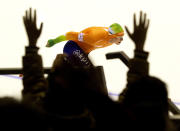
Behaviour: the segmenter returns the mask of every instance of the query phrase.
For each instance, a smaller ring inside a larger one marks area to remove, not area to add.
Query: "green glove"
[[[66,36],[64,35],[62,35],[58,37],[57,38],[48,40],[47,45],[46,43],[46,47],[51,47],[60,42],[65,41],[66,41]]]

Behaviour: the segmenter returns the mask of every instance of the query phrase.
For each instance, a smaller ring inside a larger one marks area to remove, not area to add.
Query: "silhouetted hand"
[[[125,25],[125,28],[129,36],[133,41],[135,44],[135,46],[136,50],[140,50],[142,51],[144,47],[144,45],[146,38],[147,30],[149,26],[149,19],[146,19],[146,13],[143,14],[142,11],[140,12],[139,25],[137,25],[136,20],[136,16],[134,13],[134,32],[132,33],[131,34],[129,30]]]
[[[39,29],[37,29],[36,20],[36,10],[34,10],[34,16],[32,16],[32,12],[30,7],[29,11],[26,11],[26,15],[22,17],[24,18],[23,19],[25,27],[28,37],[29,42],[29,46],[34,47],[36,46],[37,40],[39,37],[41,33],[43,25],[43,24],[42,22]]]

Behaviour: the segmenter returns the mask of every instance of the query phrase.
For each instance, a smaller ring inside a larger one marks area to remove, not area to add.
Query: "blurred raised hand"
[[[130,33],[129,29],[128,29],[126,25],[125,27],[126,31],[131,39],[135,44],[135,49],[138,50],[142,51],[143,50],[146,38],[147,31],[149,26],[149,19],[146,18],[146,13],[144,13],[141,11],[140,13],[139,24],[137,24],[136,19],[136,14],[134,14],[134,32],[132,33]]]
[[[39,29],[37,28],[36,19],[36,10],[34,10],[34,15],[32,15],[32,10],[31,8],[30,7],[29,12],[27,9],[24,17],[23,15],[23,20],[24,24],[28,37],[29,42],[29,46],[34,47],[35,47],[38,39],[42,31],[43,25],[43,24],[42,22]]]

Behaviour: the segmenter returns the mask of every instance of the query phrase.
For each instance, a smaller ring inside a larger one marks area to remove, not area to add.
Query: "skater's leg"
[[[84,53],[84,51],[80,48],[76,42],[72,41],[68,41],[65,45],[63,51],[63,53],[67,55],[67,60],[72,64],[76,66],[93,66],[93,65],[89,59],[88,56],[88,54]]]

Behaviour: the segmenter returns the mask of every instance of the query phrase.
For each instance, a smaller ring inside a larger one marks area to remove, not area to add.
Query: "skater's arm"
[[[49,39],[46,45],[46,47],[51,47],[58,43],[69,40],[78,41],[78,32],[69,32],[64,35],[61,35],[57,37],[54,39]]]

